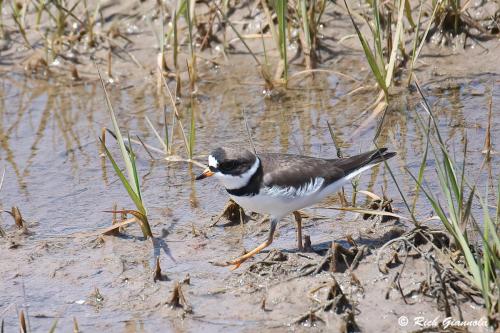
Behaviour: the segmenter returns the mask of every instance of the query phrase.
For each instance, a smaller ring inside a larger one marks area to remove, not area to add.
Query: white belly
[[[266,191],[261,190],[259,194],[254,196],[231,196],[232,199],[247,211],[249,211],[264,214],[269,214],[277,218],[281,218],[290,213],[318,203],[330,194],[337,192],[340,187],[345,184],[348,180],[344,180],[333,183],[319,191],[307,194],[303,196],[289,197],[283,196],[278,194],[274,195]]]

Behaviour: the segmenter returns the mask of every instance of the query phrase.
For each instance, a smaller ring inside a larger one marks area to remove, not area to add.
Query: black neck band
[[[262,163],[259,158],[259,167],[249,180],[248,184],[240,188],[234,189],[225,189],[229,194],[235,196],[253,196],[259,194],[260,186],[262,181],[263,175]]]

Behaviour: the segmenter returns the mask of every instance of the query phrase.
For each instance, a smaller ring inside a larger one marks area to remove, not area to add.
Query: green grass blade
[[[408,21],[413,29],[417,26],[416,25],[412,17],[411,12],[411,5],[409,0],[404,0],[405,4],[405,14],[407,18]]]
[[[450,181],[450,185],[452,186],[453,193],[457,201],[460,197],[460,188],[458,184],[458,180],[455,169],[454,164],[450,157],[446,151],[444,151],[443,154],[443,159],[444,165],[448,174],[448,177]]]
[[[495,223],[497,227],[500,225],[500,179],[497,186],[497,199],[496,214]]]
[[[466,265],[473,278],[473,283],[481,290],[482,282],[480,270],[474,256],[471,251],[469,244],[465,236],[462,232],[455,217],[451,215],[451,220],[448,218],[443,207],[439,203],[437,199],[433,197],[431,193],[426,190],[420,185],[423,191],[434,210],[445,227],[452,235],[460,247],[461,251],[464,256],[466,263]],[[442,190],[446,192],[449,208],[453,208],[453,205],[450,205],[450,192],[447,188],[445,177],[442,172],[438,172],[438,175]],[[416,182],[417,180],[414,176],[410,171],[410,175]]]
[[[442,169],[445,173],[442,173],[441,186],[445,187],[449,208],[452,214],[452,218],[454,218],[457,222],[460,221],[460,209],[458,201],[460,197],[459,189],[457,180],[456,175],[453,164],[448,155],[446,151],[442,151],[443,157],[443,164]]]
[[[275,44],[277,49],[279,50],[280,48],[278,35],[276,31],[272,15],[267,3],[267,1],[261,1],[261,4],[263,8],[271,34],[273,40]],[[261,28],[261,34],[263,34],[263,30]]]
[[[447,218],[443,208],[435,197],[423,187],[423,184],[417,180],[417,179],[409,169],[406,169],[406,170],[410,176],[419,186],[433,208],[434,211],[438,217],[442,222],[447,230],[451,233],[454,238],[455,236],[455,231],[453,227],[449,222],[448,218]]]
[[[142,197],[141,193],[139,180],[135,161],[136,160],[136,156],[133,150],[133,148],[131,142],[129,133],[126,134],[128,135],[129,155],[130,160],[133,170],[134,182],[138,190],[137,195],[142,204]],[[145,215],[147,215],[146,211],[140,211]]]
[[[181,121],[180,118],[176,105],[174,96],[172,94],[164,77],[162,77],[163,83],[163,84],[169,95],[173,110],[173,117],[178,121],[185,147],[188,156],[190,156],[189,147],[189,141]],[[171,134],[172,132],[172,137],[171,142],[173,142],[173,136],[175,123],[173,121],[172,129]]]
[[[485,229],[491,230],[491,241],[486,242],[489,243],[487,244],[492,243],[493,248],[489,249],[493,252],[499,253],[500,249],[500,240],[498,232],[497,227],[491,218],[489,212],[489,208],[487,202],[487,200],[483,200],[480,195],[479,198],[483,211],[484,221],[484,225]],[[500,207],[500,198],[498,204],[497,209],[499,209]]]
[[[476,187],[472,188],[471,192],[465,206],[461,217],[461,221],[465,222],[463,223],[467,222],[467,221],[471,215],[472,205],[475,192],[475,188]],[[465,230],[465,225],[464,228]]]
[[[303,25],[304,35],[306,42],[308,48],[310,53],[311,45],[311,38],[308,19],[307,10],[306,0],[300,0],[301,12],[301,16]]]
[[[412,80],[413,71],[415,63],[416,58],[417,46],[419,38],[419,35],[422,17],[422,11],[423,5],[424,4],[420,3],[419,10],[417,25],[415,29],[415,33],[413,45],[412,49],[412,53],[410,57],[411,60],[410,63],[408,78],[407,85],[409,87]]]
[[[129,182],[132,183],[132,189],[138,196],[139,190],[135,183],[134,179],[135,179],[134,175],[133,168],[130,157],[126,149],[122,135],[115,116],[114,110],[112,105],[107,91],[99,68],[96,63],[95,63],[101,83],[104,92],[108,110],[111,118],[114,130],[119,146],[126,169]]]
[[[11,15],[19,30],[27,47],[31,50],[33,48],[30,43],[27,37],[25,28],[21,19],[21,14],[17,7],[17,4],[13,2],[9,2],[10,5],[12,10],[12,15]]]
[[[388,97],[388,89],[385,83],[385,81],[380,68],[378,66],[375,58],[366,40],[360,31],[352,16],[349,8],[345,0],[344,1],[345,5],[356,32],[360,41],[366,57],[372,71],[380,88],[384,91],[386,98]]]
[[[145,209],[139,197],[133,189],[129,182],[123,173],[120,169],[107,148],[106,145],[103,145],[105,152],[111,163],[115,171],[122,183],[130,197],[133,201],[139,211],[142,213]]]
[[[437,4],[435,6],[432,14],[429,20],[425,31],[420,42],[419,46],[416,51],[416,52],[413,53],[411,61],[411,68],[413,69],[423,47],[426,43],[427,36],[430,29],[434,21],[435,16],[437,12],[437,10],[440,6],[442,0],[438,0]]]
[[[174,11],[173,18],[173,57],[174,67],[177,71],[178,69],[178,39],[177,20],[177,11]]]
[[[185,11],[186,16],[186,20],[188,24],[188,34],[190,46],[190,51],[192,59],[192,61],[194,61],[195,53],[194,49],[192,28],[193,24],[193,20],[191,16],[191,1],[195,1],[193,0],[185,0],[186,2],[186,7],[187,7]],[[194,64],[191,65],[194,66]]]
[[[280,52],[281,58],[284,63],[284,68],[283,77],[286,83],[288,77],[288,71],[287,48],[287,39],[286,35],[287,25],[287,6],[288,0],[276,0],[275,4],[278,21],[278,32],[279,38]]]
[[[371,29],[374,39],[377,63],[382,73],[381,73],[385,78],[386,72],[385,74],[384,60],[382,44],[381,39],[382,41],[381,32],[382,30],[380,22],[380,16],[379,9],[378,0],[373,0],[371,4],[374,18],[374,22],[375,26],[374,29]],[[369,25],[370,29],[372,27]]]
[[[486,209],[484,216],[484,231],[480,233],[483,239],[483,262],[482,262],[484,269],[483,280],[484,278],[484,285],[487,289],[485,294],[486,297],[482,296],[487,300],[486,305],[487,306],[488,312],[490,312],[491,306],[491,300],[487,295],[489,291],[490,281],[492,280],[490,279],[492,272],[494,275],[494,270],[491,265],[494,261],[495,253],[491,251],[489,242],[490,238],[490,224],[486,220],[490,220],[488,209]],[[488,198],[488,188],[485,196]]]
[[[224,21],[228,23],[239,39],[251,55],[258,65],[262,65],[261,64],[258,58],[245,41],[244,39],[238,31],[227,17],[227,16],[213,1],[213,3],[217,9],[224,19]]]
[[[412,210],[413,214],[414,214],[419,193],[420,189],[420,185],[423,181],[423,178],[425,170],[428,154],[430,142],[430,117],[429,120],[426,133],[426,145],[422,159],[419,169],[417,183],[416,181],[415,196],[412,205]]]
[[[392,49],[389,61],[387,68],[387,71],[385,79],[385,83],[386,87],[389,87],[391,83],[396,63],[398,47],[403,31],[404,6],[405,0],[400,0],[400,5],[398,15],[395,38],[393,40]]]
[[[160,135],[157,131],[154,126],[151,122],[147,116],[145,116],[145,118],[146,122],[151,129],[162,146],[163,146],[165,153],[167,153],[168,141],[168,128],[166,122],[166,115],[164,115],[165,120],[166,136],[165,134],[166,140],[166,142],[162,139]]]
[[[461,172],[460,183],[459,194],[458,198],[459,210],[462,214],[462,216],[461,220],[466,222],[469,216],[470,215],[466,215],[464,210],[463,208],[463,204],[465,189],[465,168],[466,164],[468,141],[466,136],[463,151],[463,159]],[[472,189],[472,193],[473,193],[475,189],[475,184]],[[471,198],[468,200],[472,200]]]

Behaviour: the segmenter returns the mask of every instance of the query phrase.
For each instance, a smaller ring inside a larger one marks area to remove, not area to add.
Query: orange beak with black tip
[[[206,168],[203,172],[203,173],[196,177],[195,180],[200,180],[205,178],[210,177],[214,175],[214,171],[213,173],[209,168]]]

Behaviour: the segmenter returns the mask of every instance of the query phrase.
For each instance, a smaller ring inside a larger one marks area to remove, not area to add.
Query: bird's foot
[[[234,267],[230,267],[230,270],[234,270],[240,267],[240,265],[248,259],[249,258],[246,258],[240,257],[233,260],[225,261],[221,262],[217,261],[209,262],[215,266],[224,267],[230,266],[232,265]]]
[[[272,242],[272,232],[271,235],[268,240],[267,240],[263,243],[251,251],[233,260],[228,261],[222,265],[220,266],[228,266],[232,265],[234,266],[229,269],[234,270],[240,267],[240,265],[248,259],[251,258],[257,254],[263,249],[270,245]],[[270,230],[274,233],[274,228]]]
[[[233,265],[230,269],[231,271],[235,270],[240,267],[241,264],[248,260],[248,259],[253,257],[258,253],[265,247],[269,244],[266,242],[255,249],[237,258],[226,262],[224,266],[229,266]]]
[[[238,258],[234,260],[232,260],[227,262],[227,266],[234,265],[229,269],[232,271],[238,269],[243,262],[247,260],[245,259]]]

